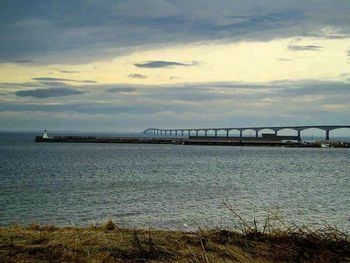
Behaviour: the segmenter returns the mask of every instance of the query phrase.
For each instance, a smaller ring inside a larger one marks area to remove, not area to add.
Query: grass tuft
[[[108,221],[103,224],[103,228],[106,230],[111,231],[115,230],[117,227],[117,225],[112,221],[114,220],[110,219]]]

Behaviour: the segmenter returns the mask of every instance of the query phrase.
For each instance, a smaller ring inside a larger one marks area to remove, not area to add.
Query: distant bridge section
[[[330,140],[330,131],[342,128],[346,128],[350,129],[350,125],[317,125],[315,126],[311,125],[309,126],[280,126],[274,127],[270,126],[262,127],[252,127],[230,128],[197,128],[175,129],[166,129],[150,128],[146,129],[143,133],[149,135],[164,135],[177,136],[181,135],[182,136],[186,135],[191,136],[199,136],[200,132],[204,133],[204,137],[208,137],[208,132],[214,132],[214,136],[218,138],[218,132],[222,131],[226,132],[226,137],[230,137],[230,131],[239,131],[241,139],[243,136],[243,132],[246,130],[251,130],[255,131],[255,136],[259,138],[259,131],[267,129],[273,131],[277,135],[279,131],[286,129],[295,130],[299,138],[301,138],[301,132],[308,129],[314,128],[319,129],[325,131],[326,140]]]

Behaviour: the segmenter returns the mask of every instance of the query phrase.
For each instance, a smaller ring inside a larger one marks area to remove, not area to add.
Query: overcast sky
[[[233,127],[267,125],[350,124],[350,1],[346,0],[241,0],[143,0],[68,0],[2,0],[0,4],[0,130],[42,130],[141,131],[149,127],[170,128],[228,126]]]

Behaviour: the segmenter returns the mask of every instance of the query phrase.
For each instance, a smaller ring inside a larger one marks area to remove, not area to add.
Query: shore
[[[101,226],[94,226],[83,228],[70,227],[40,226],[35,224],[25,227],[17,225],[5,228],[0,228],[0,262],[350,262],[350,244],[348,236],[333,229],[314,231],[301,228],[292,230],[277,230],[270,232],[264,232],[246,228],[245,232],[237,232],[217,229],[211,230],[200,230],[192,232],[134,229],[123,229],[110,221]]]

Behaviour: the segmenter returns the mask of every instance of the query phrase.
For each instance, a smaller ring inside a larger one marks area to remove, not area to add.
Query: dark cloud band
[[[193,66],[195,63],[188,64],[184,63],[169,61],[147,61],[149,62],[142,63],[138,63],[134,64],[136,67],[141,68],[168,68],[178,66]]]
[[[87,83],[97,83],[96,81],[90,80],[78,80],[62,78],[46,77],[36,77],[38,78],[33,78],[33,80],[40,81],[49,82],[54,81],[52,82],[57,82],[61,81],[66,82],[70,82]]]
[[[312,45],[291,45],[287,48],[290,50],[295,51],[319,51],[323,48],[322,46]]]
[[[138,74],[129,74],[128,76],[129,78],[138,79],[145,79],[148,77],[146,75]]]
[[[84,94],[85,92],[79,90],[66,88],[51,88],[47,89],[41,89],[27,90],[23,90],[15,92],[16,96],[23,97],[28,97],[28,96],[37,98],[42,99],[46,98],[55,97],[67,96]]]

